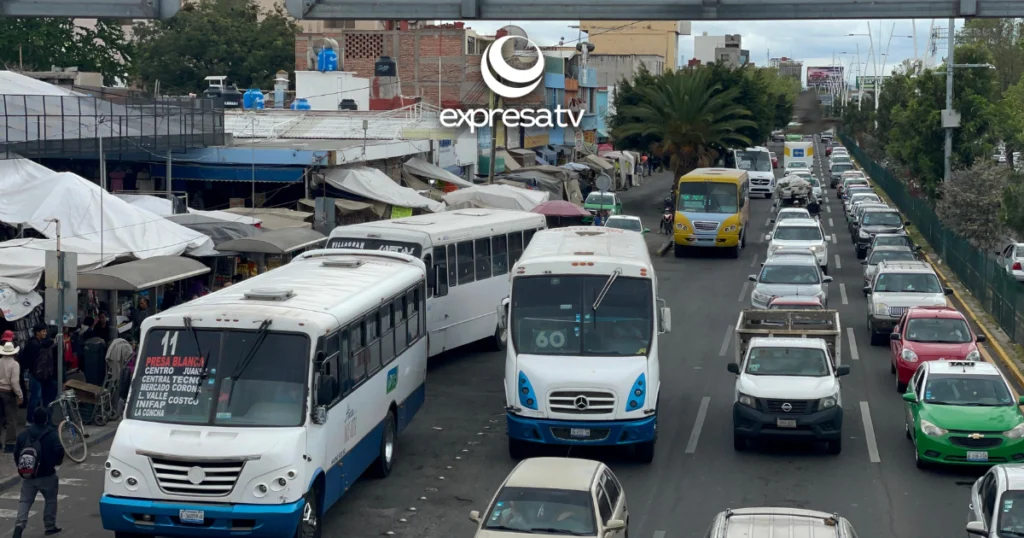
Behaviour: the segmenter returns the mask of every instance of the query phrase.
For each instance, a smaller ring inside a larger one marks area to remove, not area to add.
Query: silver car
[[[883,261],[893,262],[904,261],[917,261],[918,259],[914,250],[909,247],[903,246],[879,246],[870,251],[870,254],[861,263],[864,267],[864,286],[869,285],[874,276],[877,271],[878,264]]]
[[[751,295],[751,307],[757,309],[767,309],[773,298],[780,297],[805,296],[819,298],[827,309],[828,285],[834,278],[823,274],[816,260],[812,257],[804,255],[775,255],[768,258],[758,274],[749,275],[749,280],[755,283]]]

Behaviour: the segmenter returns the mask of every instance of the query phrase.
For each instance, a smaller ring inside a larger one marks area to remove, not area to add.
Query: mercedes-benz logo
[[[791,404],[787,402],[782,404],[781,409],[785,412],[790,412],[793,408]]]
[[[578,396],[574,401],[574,406],[579,410],[583,410],[589,407],[589,402],[587,398],[583,396]]]
[[[205,480],[206,476],[205,471],[201,467],[195,466],[189,469],[187,473],[187,477],[190,483],[194,485],[199,485]]]

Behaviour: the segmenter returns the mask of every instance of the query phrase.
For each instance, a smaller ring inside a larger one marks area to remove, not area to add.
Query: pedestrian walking
[[[0,346],[0,404],[2,404],[4,431],[4,449],[6,453],[14,453],[17,436],[17,415],[19,406],[23,401],[20,366],[16,359],[20,350],[9,341]]]
[[[12,538],[21,538],[27,525],[30,510],[38,493],[44,497],[44,535],[55,535],[63,530],[56,525],[59,481],[56,468],[62,464],[65,453],[57,434],[51,426],[49,416],[45,408],[36,408],[31,415],[31,425],[18,436],[15,454],[15,463],[22,480],[17,518]]]

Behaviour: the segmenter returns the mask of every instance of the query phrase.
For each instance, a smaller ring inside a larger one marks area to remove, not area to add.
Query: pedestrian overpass
[[[1024,17],[1024,0],[285,0],[288,12],[297,19],[456,20],[686,20],[690,21],[753,20],[968,18]],[[0,17],[64,17],[142,19],[170,18],[180,9],[181,0],[0,0]]]

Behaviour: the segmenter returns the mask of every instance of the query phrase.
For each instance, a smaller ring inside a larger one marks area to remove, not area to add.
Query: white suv
[[[952,294],[952,289],[943,287],[931,266],[923,261],[883,261],[878,264],[877,271],[869,284],[864,287],[864,292],[867,299],[867,323],[872,345],[884,345],[888,343],[893,329],[903,315],[909,308],[917,306],[942,306],[950,304],[945,296]]]
[[[806,248],[813,252],[824,274],[828,274],[828,243],[819,221],[815,219],[808,219],[790,218],[778,222],[773,232],[765,236],[768,242],[768,257],[781,248]]]

